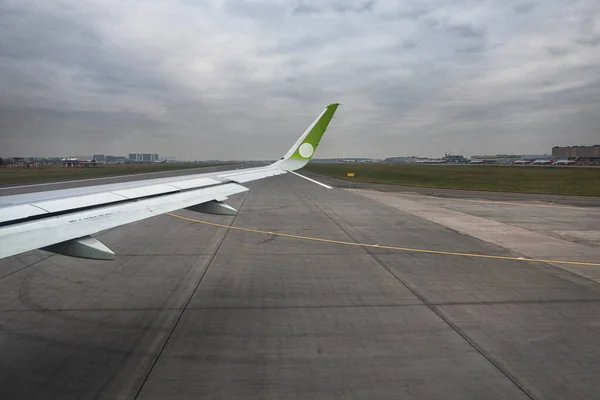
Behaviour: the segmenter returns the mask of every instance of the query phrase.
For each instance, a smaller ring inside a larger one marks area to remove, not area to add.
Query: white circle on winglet
[[[299,148],[299,153],[303,158],[307,158],[313,155],[314,150],[313,146],[309,143],[303,143]]]

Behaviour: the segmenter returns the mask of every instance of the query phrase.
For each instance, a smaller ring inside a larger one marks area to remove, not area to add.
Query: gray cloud
[[[513,8],[516,13],[521,14],[529,13],[531,11],[536,7],[536,3],[532,2],[527,2],[517,5]]]
[[[402,42],[401,47],[404,49],[412,49],[417,47],[419,45],[415,42],[410,40],[406,40]]]
[[[481,45],[471,45],[473,46],[468,46],[456,49],[457,54],[458,53],[469,54],[474,54],[483,52],[485,49],[485,47]]]
[[[455,33],[460,36],[465,38],[469,38],[480,39],[485,37],[485,31],[472,25],[462,24],[457,25],[451,25],[446,28],[449,31]]]
[[[547,50],[549,54],[555,57],[561,57],[573,52],[574,50],[568,47],[562,46],[550,46],[545,50]]]
[[[375,4],[375,0],[368,0],[355,5],[350,4],[350,5],[344,3],[340,3],[335,6],[336,11],[343,13],[349,12],[352,13],[358,13],[371,12]]]
[[[386,156],[406,154],[438,155],[451,150],[468,154],[500,152],[548,152],[552,145],[597,142],[600,94],[597,76],[600,7],[594,1],[521,3],[429,0],[394,1],[332,0],[282,2],[278,0],[231,0],[130,3],[63,0],[51,3],[33,0],[29,2],[7,1],[0,16],[0,155],[82,155],[100,153],[156,152],[188,159],[227,158],[278,158],[328,102],[344,103],[318,156]]]
[[[355,1],[336,1],[332,2],[322,1],[311,1],[303,0],[294,6],[292,12],[294,14],[309,14],[330,12],[331,11],[342,14],[349,13],[356,13],[358,14],[372,11],[376,3],[375,0]]]
[[[594,36],[581,38],[577,40],[575,42],[584,46],[593,47],[597,47],[600,43],[600,35],[596,36]]]

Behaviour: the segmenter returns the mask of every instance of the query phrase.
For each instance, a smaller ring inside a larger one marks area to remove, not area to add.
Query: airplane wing
[[[0,197],[0,259],[31,250],[38,249],[76,257],[94,259],[114,259],[114,253],[98,240],[89,236],[105,230],[183,208],[205,213],[225,215],[235,215],[236,209],[222,202],[229,196],[249,190],[242,183],[287,173],[303,167],[312,157],[338,106],[337,102],[326,107],[282,158],[272,164],[262,167],[139,181],[33,193]]]

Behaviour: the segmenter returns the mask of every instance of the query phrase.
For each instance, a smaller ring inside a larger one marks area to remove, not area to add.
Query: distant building
[[[159,155],[157,154],[145,153],[130,153],[128,159],[132,162],[153,162],[159,160]]]
[[[64,167],[76,168],[89,167],[96,167],[98,163],[94,160],[90,161],[86,160],[80,160],[76,157],[72,157],[70,158],[66,158],[62,159],[62,160]]]
[[[447,163],[447,160],[443,159],[435,158],[417,158],[415,162],[417,164],[442,164]]]
[[[462,155],[457,155],[447,154],[441,159],[444,160],[448,163],[458,163],[462,164],[469,163],[469,159],[466,158]]]
[[[49,164],[57,164],[61,163],[61,158],[59,157],[48,157],[46,162]]]
[[[415,163],[418,157],[414,156],[398,156],[396,157],[390,157],[383,160],[384,162],[395,163]]]
[[[106,155],[105,158],[105,163],[110,164],[123,163],[129,159],[123,156]]]
[[[158,160],[158,154],[155,154],[145,153],[137,156],[141,156],[141,161],[146,162],[153,162]]]
[[[94,156],[93,154],[93,159],[94,159],[98,162],[105,162],[106,160],[106,158],[104,154],[95,154]]]
[[[372,159],[366,158],[360,158],[352,157],[354,158],[349,158],[339,159],[339,162],[346,163],[372,163],[377,161]]]
[[[471,157],[471,164],[512,164],[516,161],[522,159],[522,156],[518,155],[496,154],[498,155],[475,155]]]
[[[337,163],[341,162],[341,160],[337,158],[329,158],[317,159],[313,158],[310,162],[315,163]]]
[[[554,158],[567,160],[576,159],[581,162],[600,163],[600,145],[595,145],[591,146],[568,146],[564,147],[556,146],[552,148],[552,155]]]

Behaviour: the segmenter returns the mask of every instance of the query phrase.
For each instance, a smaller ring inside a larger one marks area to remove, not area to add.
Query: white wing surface
[[[204,174],[145,180],[114,184],[101,185],[0,197],[0,259],[37,248],[71,256],[95,259],[114,259],[114,253],[100,242],[89,236],[105,230],[183,208],[214,214],[232,215],[236,210],[222,202],[230,196],[248,190],[242,183],[283,174],[303,167],[312,157],[339,104],[330,104],[314,121],[282,159],[268,166]]]

